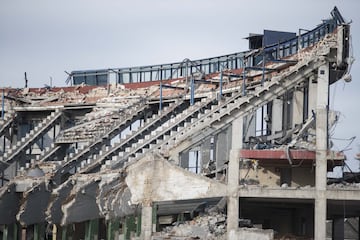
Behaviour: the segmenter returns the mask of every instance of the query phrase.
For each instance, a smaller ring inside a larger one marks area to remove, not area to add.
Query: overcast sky
[[[50,83],[51,76],[53,86],[64,86],[67,76],[63,71],[124,67],[156,64],[181,61],[186,58],[193,60],[247,50],[248,43],[243,38],[250,33],[262,33],[264,29],[297,32],[299,28],[312,29],[324,19],[330,17],[330,12],[336,4],[346,21],[353,21],[351,26],[355,58],[360,57],[360,0],[304,0],[300,1],[268,0],[255,1],[229,0],[216,1],[210,0],[137,0],[126,1],[114,0],[63,0],[59,1],[39,0],[0,0],[0,87],[24,87],[24,72],[27,72],[30,87],[40,87]],[[347,153],[349,159],[353,159],[355,153],[360,151],[358,145],[360,141],[360,108],[360,58],[352,67],[353,82],[345,84],[342,80],[332,87],[331,98],[331,108],[342,111],[342,118],[336,129],[334,137],[343,138],[357,137]],[[348,141],[335,141],[335,148],[340,150],[347,146]],[[357,171],[359,167],[358,161],[350,161],[351,168]]]

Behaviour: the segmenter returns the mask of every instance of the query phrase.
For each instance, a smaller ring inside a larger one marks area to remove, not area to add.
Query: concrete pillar
[[[141,239],[144,240],[151,240],[152,234],[152,207],[150,203],[146,203],[142,205],[141,222]]]
[[[217,133],[216,144],[216,165],[217,169],[222,168],[227,160],[228,160],[229,155],[229,151],[231,147],[231,128],[228,128],[226,129],[218,134]]]
[[[235,239],[237,238],[236,234],[238,229],[239,209],[239,192],[238,188],[239,182],[239,162],[240,150],[243,146],[243,139],[244,135],[243,130],[244,123],[242,117],[237,119],[232,122],[231,150],[230,151],[228,171],[227,194],[227,239]]]
[[[343,240],[344,238],[344,218],[342,217],[338,217],[333,220],[332,227],[332,239],[335,240]]]
[[[316,159],[315,182],[316,191],[315,202],[315,220],[314,224],[315,234],[314,239],[326,239],[326,207],[327,203],[326,198],[326,194],[327,166],[327,157],[326,159],[327,151],[328,140],[327,117],[328,108],[329,86],[329,65],[330,64],[326,63],[318,68],[318,77],[316,113]]]
[[[316,78],[312,76],[312,77],[309,78],[309,83],[308,100],[308,110],[309,116],[311,116],[311,112],[316,110],[317,94],[317,87],[318,89]]]
[[[303,121],[303,102],[304,94],[302,91],[298,90],[294,92],[293,99],[293,127],[296,125],[301,124]]]
[[[182,151],[184,152],[180,153],[180,166],[183,168],[187,169],[189,166],[189,151]]]
[[[27,239],[26,236],[27,229],[26,228],[22,228],[21,235],[21,240],[26,240]]]
[[[243,133],[244,139],[246,141],[248,141],[250,136],[255,136],[256,132],[256,113],[255,113],[247,115],[243,118],[244,120],[242,121],[246,124],[245,125]]]
[[[272,109],[272,117],[271,121],[272,125],[272,129],[271,130],[272,134],[275,134],[282,131],[283,129],[282,124],[283,126],[283,100],[281,99],[275,99],[273,100]]]
[[[233,149],[241,149],[243,146],[243,119],[242,117],[233,121],[232,125],[231,148]]]
[[[236,239],[236,233],[238,229],[239,209],[239,192],[238,188],[239,180],[239,161],[240,149],[232,149],[230,152],[230,156],[228,169],[228,173],[227,196],[227,239]]]
[[[209,162],[211,158],[210,154],[211,144],[211,139],[209,138],[202,143],[200,147],[201,151],[201,160],[202,168],[203,168],[208,165],[208,161]]]
[[[56,224],[52,224],[52,228],[53,226],[52,231],[52,239],[55,240],[57,239],[57,233],[58,235],[57,229],[57,225]]]

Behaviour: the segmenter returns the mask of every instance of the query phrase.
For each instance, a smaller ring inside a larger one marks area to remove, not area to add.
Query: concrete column
[[[239,182],[239,162],[240,150],[243,146],[243,139],[244,135],[243,130],[243,118],[238,118],[232,122],[231,150],[230,151],[228,171],[227,194],[227,239],[237,239],[237,235],[239,214],[239,192],[238,188]]]
[[[293,99],[293,127],[298,124],[301,124],[303,121],[303,103],[304,93],[301,91],[298,90],[294,92]]]
[[[327,166],[327,157],[326,159],[327,151],[328,136],[327,121],[328,105],[329,89],[329,65],[327,62],[319,68],[318,71],[318,77],[316,113],[316,156],[315,185],[316,189],[315,206],[315,218],[314,225],[315,234],[314,239],[326,239],[326,207],[327,203],[326,198],[326,194]]]
[[[234,149],[241,149],[243,146],[243,119],[242,117],[233,121],[232,125],[232,129],[231,134],[232,132],[231,139],[231,148]]]
[[[183,151],[180,156],[180,166],[183,168],[187,169],[189,166],[189,151]]]
[[[218,169],[224,166],[225,163],[228,159],[229,154],[228,156],[229,151],[231,148],[231,130],[232,129],[228,128],[217,134],[216,143],[216,165],[217,169]]]
[[[343,217],[339,217],[334,219],[332,225],[332,239],[335,240],[343,240],[344,238],[344,219]]]
[[[246,141],[248,141],[250,136],[255,136],[256,132],[256,113],[255,113],[247,115],[242,119],[244,119],[243,122],[245,122],[245,127],[243,133],[245,142]],[[235,120],[233,123],[234,124]]]
[[[272,125],[272,129],[271,130],[272,134],[275,134],[282,131],[283,129],[282,124],[283,126],[283,100],[281,99],[275,99],[273,100],[272,109],[272,117],[271,121]]]
[[[152,234],[152,207],[150,203],[146,203],[142,205],[141,223],[141,239],[144,240],[151,240]]]
[[[210,154],[211,144],[210,138],[208,138],[202,143],[200,147],[201,151],[201,160],[202,168],[203,168],[208,165],[208,161],[209,162],[211,158]]]
[[[26,240],[27,239],[26,236],[27,229],[26,228],[22,228],[21,235],[21,240]]]
[[[309,82],[308,101],[308,110],[309,116],[311,116],[311,112],[316,110],[317,94],[318,89],[317,82],[314,77],[313,76],[309,78]]]
[[[240,149],[232,149],[230,152],[230,156],[228,169],[228,173],[227,196],[227,235],[228,233],[227,239],[236,239],[236,233],[238,229],[239,209],[239,192],[238,188],[239,178],[239,161]]]

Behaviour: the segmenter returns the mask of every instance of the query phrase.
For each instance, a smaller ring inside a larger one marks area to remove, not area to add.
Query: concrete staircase
[[[63,114],[60,110],[56,110],[49,115],[29,132],[19,141],[0,157],[0,162],[2,163],[0,166],[0,170],[2,170],[6,169],[8,165],[15,161],[20,154],[27,149],[32,145],[41,137],[43,133],[47,132],[53,125],[58,118]]]
[[[92,142],[98,138],[109,132],[113,129],[117,129],[123,122],[125,117],[129,115],[134,115],[134,113],[138,114],[145,110],[148,106],[142,101],[138,101],[138,102],[125,109],[123,109],[120,111],[107,111],[107,108],[101,109],[104,111],[93,111],[85,115],[81,121],[73,127],[69,128],[63,130],[55,140],[56,144],[71,144],[77,142]],[[88,117],[92,115],[92,117]]]
[[[305,80],[320,66],[325,63],[319,59],[300,62],[288,71],[273,77],[270,81],[265,82],[263,86],[259,85],[250,92],[244,96],[242,92],[234,92],[232,96],[227,98],[215,105],[209,103],[214,102],[213,99],[204,99],[202,102],[190,107],[183,112],[156,129],[142,139],[114,155],[115,150],[111,147],[101,155],[96,157],[97,161],[105,162],[102,169],[115,169],[124,166],[125,163],[130,164],[141,158],[150,151],[159,150],[173,151],[175,148],[178,153],[190,147],[219,130],[228,125],[235,119],[254,111],[258,108],[276,98]],[[85,167],[79,172],[84,173],[88,172],[85,162]],[[108,155],[112,156],[111,160],[104,161]]]
[[[102,131],[102,135],[98,136],[95,140],[88,142],[76,149],[74,153],[71,153],[62,160],[61,166],[56,172],[57,175],[61,175],[67,172],[72,168],[79,162],[87,158],[91,155],[95,155],[100,151],[102,146],[124,130],[141,117],[141,113],[150,110],[149,104],[139,103],[134,105],[123,114],[120,119],[116,121],[109,127],[105,130]]]
[[[119,143],[115,143],[111,146],[107,146],[101,151],[100,151],[98,156],[94,156],[82,162],[79,171],[82,173],[86,173],[94,170],[100,167],[101,164],[105,162],[111,158],[115,159],[117,155],[119,157],[124,155],[124,153],[140,142],[144,142],[144,139],[161,126],[163,126],[170,119],[175,115],[177,111],[181,111],[184,107],[188,106],[186,102],[181,101],[173,103],[166,107],[160,112],[156,114],[153,114],[151,118],[147,119],[146,122],[135,131],[133,131],[125,136]]]
[[[275,76],[269,81],[264,83],[264,86],[259,85],[251,92],[244,96],[240,93],[220,103],[204,113],[200,114],[198,118],[193,121],[191,125],[176,134],[159,146],[159,149],[168,151],[175,151],[178,153],[188,148],[197,144],[202,140],[220,130],[231,123],[235,119],[246,115],[254,111],[260,107],[280,96],[290,89],[295,87],[302,82],[308,80],[309,76],[314,74],[314,70],[316,69],[324,63],[320,55],[320,57],[303,61],[290,68],[287,72]]]
[[[203,100],[195,103],[194,105],[187,108],[175,116],[174,115],[173,106],[169,106],[169,108],[163,110],[162,115],[165,116],[173,115],[174,116],[164,122],[146,135],[140,133],[149,128],[147,127],[153,122],[148,122],[136,132],[130,134],[120,143],[113,146],[110,146],[92,159],[88,159],[86,162],[82,162],[79,173],[87,173],[92,171],[96,167],[103,163],[102,168],[109,168],[114,169],[122,166],[126,162],[143,155],[152,150],[160,143],[164,141],[182,129],[189,125],[192,119],[196,118],[199,113],[210,107],[213,103],[214,99],[203,98]],[[137,139],[130,144],[126,144],[132,139]],[[156,119],[160,117],[155,115],[152,119]]]
[[[6,130],[10,128],[14,118],[17,115],[13,112],[7,112],[9,113],[4,116],[4,119],[1,118],[0,121],[0,137],[3,136],[6,131]]]

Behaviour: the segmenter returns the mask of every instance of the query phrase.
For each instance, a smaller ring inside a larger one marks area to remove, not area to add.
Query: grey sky
[[[353,20],[352,31],[355,59],[360,55],[360,17],[358,13],[360,6],[360,0],[311,0],[299,1],[271,0],[251,1],[227,0],[223,1],[203,0],[134,0],[130,1],[108,0],[82,0],[78,1],[72,0],[53,1],[45,0],[0,0],[0,87],[24,87],[24,72],[27,72],[30,87],[41,87],[48,83],[51,76],[55,86],[64,86],[67,77],[64,71],[145,65],[180,61],[187,57],[192,60],[247,50],[247,41],[243,39],[250,33],[262,33],[263,29],[278,30],[296,32],[299,28],[312,29],[325,18],[330,17],[330,11],[336,5],[346,20]],[[333,136],[341,138],[358,137],[352,145],[353,150],[346,152],[351,160],[358,149],[357,145],[360,141],[360,113],[357,106],[360,102],[360,60],[355,62],[352,69],[353,80],[349,85],[341,81],[333,89],[331,97],[335,96],[334,107],[342,112],[343,116]],[[335,141],[335,147],[340,150],[347,145],[347,141]],[[351,161],[350,164],[354,170],[358,170],[358,161]]]

